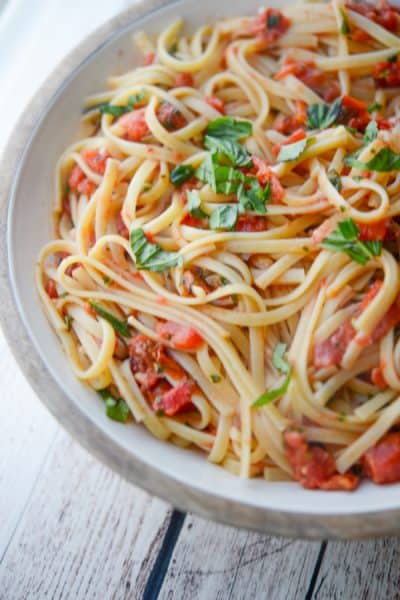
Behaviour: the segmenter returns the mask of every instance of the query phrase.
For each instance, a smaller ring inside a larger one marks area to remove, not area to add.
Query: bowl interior
[[[68,410],[84,413],[97,428],[106,433],[108,438],[137,458],[174,479],[214,496],[218,496],[240,504],[295,513],[322,514],[351,514],[399,507],[400,488],[396,486],[376,487],[366,483],[354,494],[339,493],[309,492],[292,483],[267,483],[261,479],[244,481],[211,464],[199,452],[183,450],[156,440],[143,427],[118,425],[105,417],[102,402],[95,393],[75,379],[58,342],[44,315],[35,289],[33,274],[35,261],[41,248],[52,237],[51,208],[55,162],[64,149],[77,135],[83,99],[86,95],[105,89],[105,80],[108,75],[122,72],[140,63],[140,58],[132,44],[131,33],[138,29],[144,29],[153,34],[159,32],[179,15],[183,17],[188,29],[221,17],[255,13],[261,4],[254,0],[219,1],[211,0],[187,0],[176,2],[150,13],[118,33],[85,60],[79,68],[73,72],[51,101],[33,132],[20,163],[9,208],[8,229],[9,266],[13,289],[18,309],[35,347],[55,380],[64,391]],[[282,1],[269,3],[282,5]]]

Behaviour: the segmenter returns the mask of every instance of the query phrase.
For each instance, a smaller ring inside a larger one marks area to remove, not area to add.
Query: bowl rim
[[[18,302],[11,282],[12,276],[9,270],[8,230],[9,210],[16,191],[20,168],[36,133],[48,111],[78,70],[88,62],[106,45],[126,30],[131,29],[139,18],[150,16],[161,8],[176,4],[183,4],[189,0],[139,0],[136,4],[124,10],[95,30],[71,51],[50,74],[34,95],[16,124],[0,159],[0,301],[2,308],[0,312],[0,322],[6,339],[20,369],[41,401],[72,437],[115,472],[131,482],[185,511],[190,511],[204,517],[231,525],[273,534],[313,539],[330,538],[353,538],[400,534],[400,498],[398,507],[385,508],[373,511],[363,510],[356,513],[339,510],[335,512],[279,510],[233,501],[218,493],[212,494],[199,486],[194,487],[150,465],[113,440],[99,428],[76,405],[72,409],[64,392],[50,374],[41,357],[32,346],[30,337],[17,308]]]

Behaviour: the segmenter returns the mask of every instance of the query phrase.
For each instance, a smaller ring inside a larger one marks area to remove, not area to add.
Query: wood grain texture
[[[0,567],[0,598],[9,599],[75,598],[73,600],[140,598],[169,521],[170,509],[163,503],[126,483],[92,458],[64,434],[60,432],[36,485],[26,510]]]
[[[318,575],[312,596],[313,600],[398,600],[400,596],[400,540],[392,537],[373,541],[353,542],[329,542]]]
[[[299,541],[270,537],[228,527],[188,516],[185,522],[173,554],[167,574],[159,596],[160,600],[179,600],[183,598],[215,600],[231,600],[239,598],[282,600],[305,597],[318,555],[320,543]]]
[[[3,336],[0,331],[0,379],[2,387],[2,399],[0,446],[0,561],[6,549],[28,500],[40,469],[56,433],[58,426],[40,403],[19,371],[7,347]]]

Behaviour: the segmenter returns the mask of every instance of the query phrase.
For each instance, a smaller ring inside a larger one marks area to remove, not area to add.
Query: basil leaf
[[[132,251],[135,257],[136,267],[139,270],[149,270],[155,272],[161,272],[165,270],[182,264],[182,256],[177,252],[172,252],[164,251],[159,245],[148,241],[142,228],[132,229],[130,236],[130,243]]]
[[[179,165],[172,170],[170,174],[170,182],[177,188],[179,187],[194,175],[195,169],[190,165]]]
[[[372,257],[381,255],[382,245],[382,241],[360,241],[360,232],[357,226],[352,219],[347,219],[337,224],[336,229],[322,241],[321,245],[326,248],[335,251],[340,251],[345,253],[355,262],[364,266]]]
[[[196,178],[205,183],[209,184],[213,191],[216,191],[216,186],[215,167],[212,156],[211,154],[207,154],[206,158],[204,160],[195,172]]]
[[[371,120],[366,128],[365,133],[363,139],[363,143],[366,145],[370,143],[376,139],[378,135],[378,126],[376,121],[375,120]]]
[[[389,56],[386,60],[388,61],[386,62],[393,63],[397,62],[398,54],[396,54]]]
[[[277,160],[281,162],[286,162],[294,160],[300,157],[304,151],[306,147],[314,138],[305,138],[301,140],[292,144],[285,145],[281,147]]]
[[[346,156],[343,161],[348,166],[365,170],[369,170],[379,172],[389,172],[397,170],[400,170],[400,155],[396,153],[388,147],[384,147],[371,159],[366,163],[360,162],[354,154]]]
[[[264,189],[261,187],[257,179],[252,179],[247,183],[241,185],[238,191],[238,200],[242,208],[251,210],[259,214],[266,214],[267,210],[265,204],[271,199],[271,188],[269,182]]]
[[[218,155],[218,157],[222,156],[229,160],[233,166],[239,166],[252,167],[252,161],[250,156],[246,149],[237,142],[230,139],[221,139],[206,135],[204,139],[204,146],[214,154]]]
[[[240,184],[246,180],[245,175],[240,171],[229,166],[219,164],[215,162],[217,157],[214,155],[208,154],[204,161],[196,171],[195,175],[200,180],[209,184],[213,191],[217,193],[230,194],[237,192]]]
[[[111,394],[107,388],[98,392],[102,398],[105,404],[106,414],[109,418],[118,422],[125,423],[127,422],[130,412],[130,410],[126,402],[122,398],[118,399],[114,398]]]
[[[217,374],[211,374],[210,378],[213,383],[219,383],[221,380],[221,376]]]
[[[337,98],[331,105],[323,104],[325,103],[312,104],[307,107],[307,114],[308,120],[306,124],[309,129],[324,129],[334,124],[340,115],[342,104],[341,98]]]
[[[208,215],[200,208],[201,204],[201,200],[198,192],[188,191],[187,194],[189,214],[199,219],[208,218]]]
[[[275,367],[280,373],[284,374],[288,374],[291,369],[290,365],[284,358],[285,352],[286,354],[287,344],[283,343],[277,343],[274,349],[272,358],[272,362]]]
[[[209,224],[211,229],[215,230],[220,229],[225,229],[230,230],[234,229],[237,221],[238,215],[238,205],[231,205],[227,205],[218,207],[213,213],[210,218]]]
[[[370,105],[367,108],[368,113],[373,113],[371,112],[377,111],[383,108],[383,105],[379,103],[374,103]]]
[[[251,135],[252,131],[252,124],[246,121],[239,120],[227,116],[225,117],[220,117],[209,124],[206,130],[206,135],[215,138],[221,138],[226,140],[237,141]]]
[[[117,118],[121,116],[126,113],[131,112],[135,106],[141,102],[145,97],[144,92],[136,94],[129,97],[126,106],[114,105],[109,103],[105,103],[97,106],[102,114],[109,114]]]
[[[282,385],[275,389],[270,391],[266,392],[259,397],[252,405],[253,408],[258,408],[264,406],[268,404],[274,400],[279,398],[287,392],[289,385],[291,377],[291,371],[289,371]]]
[[[340,31],[342,34],[347,35],[350,33],[350,28],[345,10],[342,8],[339,9],[342,19]]]
[[[327,173],[330,182],[336,189],[339,193],[341,192],[342,188],[342,183],[340,175],[334,170],[332,170]]]
[[[124,337],[130,338],[131,334],[127,323],[122,321],[109,311],[99,304],[93,301],[89,300],[89,304],[99,317],[104,319],[109,322],[116,331]]]

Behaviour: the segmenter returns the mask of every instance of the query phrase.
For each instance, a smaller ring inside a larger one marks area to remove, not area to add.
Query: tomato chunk
[[[310,61],[297,61],[288,56],[283,63],[281,69],[273,76],[277,80],[281,80],[289,75],[293,75],[320,96],[327,102],[330,102],[340,95],[340,86],[335,76],[323,71],[316,67],[314,62]]]
[[[309,444],[302,433],[294,431],[289,431],[284,434],[284,439],[287,457],[293,469],[295,479],[306,489],[312,489],[352,491],[359,485],[359,477],[350,471],[342,475],[338,473],[333,456],[326,451],[322,446]]]
[[[170,131],[174,131],[183,127],[188,123],[182,113],[174,106],[168,102],[163,102],[160,106],[157,111],[157,115],[160,122],[166,129]]]
[[[372,369],[371,374],[371,382],[379,388],[384,389],[388,387],[387,383],[384,376],[382,367],[380,366],[379,366]]]
[[[141,109],[137,109],[123,115],[119,118],[118,123],[121,127],[124,132],[124,136],[128,141],[137,142],[141,141],[145,137],[150,133],[150,131],[147,125],[145,117],[145,109],[143,108]]]
[[[301,129],[297,129],[296,131],[291,134],[288,138],[279,144],[274,145],[273,148],[273,152],[277,157],[280,151],[283,146],[292,144],[305,138],[306,138],[305,130]]]
[[[273,128],[281,133],[285,135],[289,135],[293,133],[297,130],[304,125],[307,119],[307,106],[305,102],[301,101],[296,101],[296,112],[290,116],[282,114],[278,115],[273,124]]]
[[[387,236],[389,231],[390,225],[390,219],[385,219],[383,220],[377,221],[374,223],[367,224],[361,223],[357,223],[357,226],[360,232],[360,241],[383,241]]]
[[[158,411],[162,411],[166,415],[171,417],[182,412],[193,409],[194,407],[191,400],[195,387],[193,380],[182,380],[177,386],[172,388],[156,398],[153,402],[153,408]]]
[[[237,221],[236,226],[236,231],[243,232],[257,232],[266,231],[268,228],[267,224],[267,220],[265,217],[256,215],[240,215]]]
[[[365,102],[359,100],[351,96],[343,96],[341,104],[341,109],[339,117],[337,121],[339,123],[344,124],[356,129],[364,130],[370,121],[371,117],[367,110],[367,106]]]
[[[72,191],[89,196],[92,195],[96,188],[96,184],[90,180],[79,166],[80,165],[75,165],[70,174],[68,181],[69,186]]]
[[[269,183],[271,187],[271,199],[272,203],[280,203],[286,193],[278,178],[269,166],[268,162],[256,156],[252,156],[253,164],[256,170],[256,176],[260,184],[264,187]]]
[[[166,321],[164,322],[159,322],[156,327],[157,334],[163,339],[170,341],[175,348],[182,350],[194,350],[200,347],[203,343],[203,339],[200,335],[194,328],[171,321]]]
[[[182,86],[193,87],[194,85],[194,79],[191,73],[187,73],[183,72],[177,74],[175,80],[175,87],[184,87]]]
[[[352,324],[352,318],[343,322],[336,331],[323,341],[315,344],[313,354],[313,363],[316,368],[321,368],[333,366],[338,366],[341,362],[349,344],[357,334]],[[388,332],[393,324],[392,307],[386,315],[371,334],[370,339],[373,342],[379,339]],[[373,284],[365,295],[355,315],[359,314],[364,311],[379,291],[382,284],[379,280]],[[397,315],[397,306],[395,309]]]
[[[106,149],[102,148],[101,149],[85,150],[82,152],[82,156],[88,165],[91,170],[100,175],[104,175],[108,158],[110,158],[110,155]]]
[[[205,98],[206,102],[216,110],[222,114],[225,114],[225,110],[224,103],[220,98],[213,96],[206,96]]]
[[[398,18],[398,9],[390,5],[390,3],[384,0],[373,3],[362,1],[358,1],[348,0],[346,3],[346,7],[362,15],[378,24],[389,31],[395,32],[398,28],[399,19]]]
[[[396,87],[400,86],[400,62],[398,56],[395,60],[391,61],[385,61],[377,63],[374,68],[373,72],[373,76],[378,87]]]
[[[362,459],[362,464],[366,475],[376,483],[381,484],[393,483],[400,481],[400,432],[392,432],[387,434],[374,446],[366,451]]]
[[[145,55],[144,62],[144,66],[149,66],[153,64],[154,64],[156,56],[155,52],[149,52]]]
[[[52,278],[48,279],[45,285],[45,290],[48,296],[52,299],[57,299],[58,295],[55,281]]]
[[[274,45],[285,32],[287,31],[291,24],[290,20],[283,15],[281,11],[272,8],[268,8],[256,17],[250,25],[246,33],[256,36],[262,47],[266,47]]]

